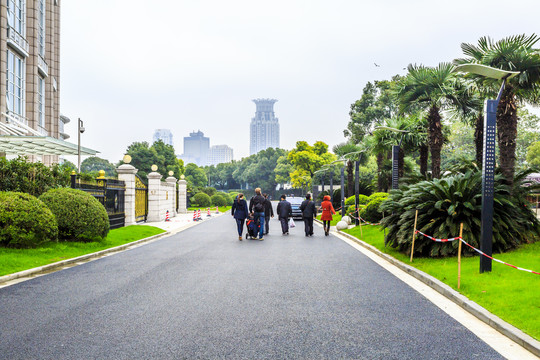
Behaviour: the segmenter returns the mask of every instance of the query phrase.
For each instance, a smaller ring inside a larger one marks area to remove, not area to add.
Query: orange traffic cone
[[[220,207],[216,206],[216,214],[219,214],[219,208]]]
[[[201,214],[201,210],[199,209],[198,208],[197,220],[202,220]]]
[[[207,208],[207,217],[211,217],[210,208]]]
[[[169,216],[169,212],[167,209],[166,214],[165,221],[168,222],[166,221],[170,221]]]
[[[198,220],[197,216],[197,212],[198,211],[194,210],[193,217],[193,221],[197,221]]]

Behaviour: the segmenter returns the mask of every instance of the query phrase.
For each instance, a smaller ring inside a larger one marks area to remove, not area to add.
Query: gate
[[[147,220],[148,210],[148,187],[138,175],[135,175],[135,222],[144,222]]]

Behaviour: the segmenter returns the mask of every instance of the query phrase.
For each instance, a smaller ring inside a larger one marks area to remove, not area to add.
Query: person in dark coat
[[[267,235],[269,232],[269,226],[270,218],[274,218],[274,214],[272,204],[269,198],[268,199],[268,194],[263,194],[263,195],[265,199],[265,204],[264,202],[265,210],[265,230],[264,234]]]
[[[264,240],[263,236],[265,223],[265,198],[261,194],[261,189],[256,187],[255,191],[255,195],[250,200],[249,207],[249,211],[254,213],[255,222],[259,224],[260,228],[259,233],[259,240]]]
[[[292,215],[292,207],[290,203],[291,202],[286,201],[286,196],[281,194],[280,201],[277,206],[277,213],[279,221],[280,221],[283,235],[288,235],[289,233],[289,228],[288,223],[289,219]]]
[[[306,194],[306,200],[303,201],[300,208],[303,214],[303,219],[305,227],[305,236],[313,236],[313,222],[314,218],[317,214],[315,204],[311,199],[311,194]]]
[[[242,237],[245,219],[247,218],[248,214],[248,205],[241,192],[236,198],[233,203],[231,211],[231,215],[235,218],[237,225],[239,240],[242,241]]]

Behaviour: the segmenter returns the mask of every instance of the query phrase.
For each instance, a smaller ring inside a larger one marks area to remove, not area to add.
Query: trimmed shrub
[[[359,205],[364,205],[368,203],[368,196],[360,194],[359,195]],[[354,195],[352,196],[347,198],[345,202],[345,205],[354,205],[355,203],[355,197]]]
[[[236,192],[231,192],[227,195],[229,195],[230,203],[231,204],[232,204],[238,195],[240,193]]]
[[[204,187],[206,188],[202,188],[201,191],[211,197],[217,193],[217,190],[213,187]]]
[[[56,217],[58,223],[59,239],[67,241],[99,241],[106,237],[110,227],[107,213],[103,205],[95,198],[91,195],[81,190],[68,188],[51,189],[39,197],[46,204]]]
[[[371,201],[378,198],[386,198],[390,195],[388,193],[384,192],[376,192],[372,194],[368,197],[368,199],[366,203],[367,204]]]
[[[200,192],[196,194],[191,198],[191,203],[193,206],[208,207],[212,204],[210,196],[203,192]]]
[[[34,247],[45,242],[57,240],[58,232],[57,222],[54,215],[51,211],[42,201],[31,195],[18,192],[0,192],[0,244],[4,246],[21,248],[30,247]]]
[[[220,195],[219,193],[211,196],[211,201],[212,205],[217,206],[227,206],[229,203],[230,198],[226,195]]]
[[[367,204],[360,212],[360,216],[365,220],[369,222],[375,223],[380,221],[383,216],[382,212],[379,208],[382,203],[387,199],[388,194],[384,193],[387,197],[380,196],[376,197]],[[383,194],[382,192],[378,194]]]

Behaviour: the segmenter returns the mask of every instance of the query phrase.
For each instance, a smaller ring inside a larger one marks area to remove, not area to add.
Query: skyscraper
[[[194,163],[198,166],[206,166],[208,163],[208,156],[210,145],[209,147],[210,141],[208,137],[204,137],[204,133],[200,131],[190,133],[190,137],[184,137],[184,153],[181,157],[185,164],[190,163]]]
[[[170,130],[168,129],[156,129],[153,136],[153,142],[155,142],[159,140],[161,140],[167,145],[174,146],[173,143],[173,136]]]
[[[216,165],[222,163],[227,163],[233,161],[233,149],[226,145],[213,145],[210,149],[208,161],[208,165]]]
[[[250,155],[255,154],[270,147],[275,148],[279,148],[280,135],[278,118],[276,118],[273,108],[274,104],[279,100],[273,99],[254,99],[253,101],[256,105],[256,110],[255,117],[252,118],[250,126]]]

